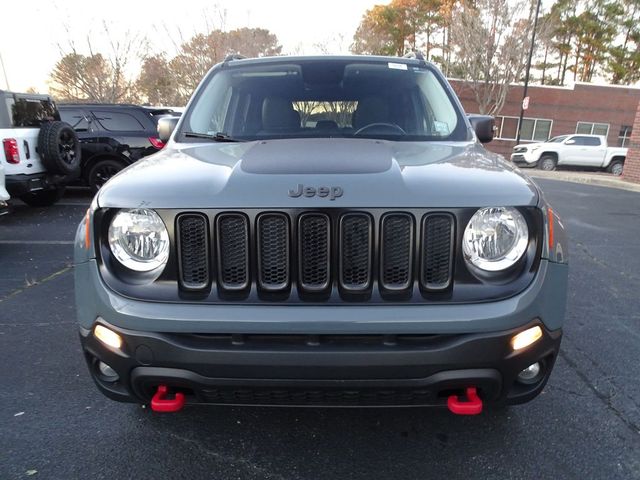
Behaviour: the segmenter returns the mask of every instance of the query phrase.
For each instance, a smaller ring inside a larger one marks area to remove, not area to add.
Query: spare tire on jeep
[[[70,125],[61,121],[44,122],[41,127],[38,138],[38,151],[44,165],[49,172],[65,175],[77,174],[80,168],[81,153],[79,140],[76,133]]]

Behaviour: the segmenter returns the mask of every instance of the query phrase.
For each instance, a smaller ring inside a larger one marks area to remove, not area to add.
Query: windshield
[[[430,140],[467,140],[467,128],[459,110],[437,74],[430,68],[398,63],[315,59],[295,62],[247,65],[221,68],[203,86],[185,116],[181,131],[183,141],[200,141],[208,136],[248,140],[279,138],[363,137],[403,141]]]
[[[560,143],[564,141],[568,136],[569,135],[563,135],[565,136],[560,136],[552,138],[553,139],[548,140],[548,143]]]

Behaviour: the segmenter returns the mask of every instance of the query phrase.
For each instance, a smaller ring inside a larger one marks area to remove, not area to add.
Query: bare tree
[[[535,0],[476,0],[472,3],[468,1],[462,1],[453,12],[451,30],[451,41],[454,51],[455,73],[467,81],[478,105],[479,113],[495,115],[502,109],[511,83],[518,81],[522,77],[526,64],[535,9]]]
[[[59,46],[61,57],[52,70],[49,81],[51,93],[60,100],[67,101],[89,101],[103,103],[114,103],[132,101],[137,99],[133,83],[128,76],[127,70],[134,57],[144,44],[144,40],[128,31],[120,40],[115,40],[109,30],[107,25],[103,24],[104,33],[109,45],[109,51],[105,54],[95,52],[89,36],[86,39],[86,48],[87,54],[79,53],[74,42],[70,41],[66,48]]]

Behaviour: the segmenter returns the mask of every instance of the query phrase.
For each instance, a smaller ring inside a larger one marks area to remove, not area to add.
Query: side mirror
[[[468,115],[469,121],[475,132],[478,139],[481,143],[488,143],[492,141],[494,137],[495,123],[494,117],[485,115]]]
[[[161,141],[165,143],[168,142],[172,134],[175,129],[180,117],[166,116],[168,117],[163,117],[158,120],[158,124],[157,128],[158,132],[158,136]]]
[[[572,145],[576,143],[574,139],[570,139],[563,142],[567,145]]]

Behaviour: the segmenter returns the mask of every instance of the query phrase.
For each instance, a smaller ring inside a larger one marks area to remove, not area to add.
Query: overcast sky
[[[13,91],[23,91],[30,87],[46,92],[48,75],[60,56],[60,46],[67,49],[71,40],[82,54],[86,47],[86,36],[90,36],[94,51],[108,48],[103,23],[107,24],[113,38],[117,39],[128,31],[136,33],[150,40],[152,51],[167,51],[170,55],[175,53],[172,40],[179,40],[178,30],[187,38],[194,33],[223,25],[227,30],[244,26],[265,28],[276,34],[283,48],[283,53],[297,53],[304,54],[319,53],[316,44],[328,44],[333,53],[346,53],[364,11],[375,4],[388,3],[388,0],[324,0],[311,2],[302,0],[180,0],[176,1],[120,0],[97,1],[85,0],[3,0],[2,5],[2,24],[0,28],[0,52],[6,69],[9,85]],[[0,69],[0,88],[6,88],[4,76]]]

